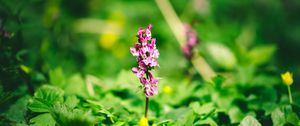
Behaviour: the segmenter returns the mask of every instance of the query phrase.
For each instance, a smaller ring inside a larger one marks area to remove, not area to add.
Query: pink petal
[[[134,67],[133,69],[132,67],[132,72],[139,78],[141,78],[144,74],[146,72],[141,69]]]
[[[145,77],[141,77],[140,80],[140,82],[144,85],[149,83],[149,82]]]
[[[137,49],[132,47],[131,46],[130,51],[133,56],[139,56],[139,54],[137,50],[135,50]]]
[[[152,28],[152,24],[149,24],[147,28],[147,29],[151,30]]]

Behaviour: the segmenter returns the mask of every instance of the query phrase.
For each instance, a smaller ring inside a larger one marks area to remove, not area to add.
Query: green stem
[[[149,99],[146,95],[145,102],[145,116],[144,114],[145,118],[147,118],[148,112]],[[147,69],[146,74],[147,79],[149,79],[149,74]]]
[[[170,0],[155,0],[156,4],[157,2],[158,7],[160,10],[163,16],[164,16],[167,23],[170,27],[172,31],[180,46],[183,47],[186,39],[185,33],[183,32],[184,30],[184,26],[183,24],[177,15],[175,11],[172,7],[172,6],[169,1]]]
[[[147,97],[146,96],[145,105],[146,103],[145,108],[145,118],[147,118],[148,112],[148,108],[149,98]]]
[[[293,102],[291,90],[289,85],[287,86],[288,88],[289,100],[290,104],[294,103]]]

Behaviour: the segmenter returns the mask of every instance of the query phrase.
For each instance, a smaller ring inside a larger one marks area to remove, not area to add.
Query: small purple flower
[[[138,40],[139,41],[133,45],[135,46],[130,48],[130,51],[132,55],[138,57],[136,58],[138,65],[138,67],[133,67],[132,70],[135,75],[139,78],[142,85],[143,86],[146,97],[152,96],[158,93],[157,87],[159,79],[153,77],[149,70],[153,69],[155,67],[159,67],[159,65],[157,61],[157,59],[159,56],[159,52],[157,48],[156,47],[156,39],[152,37],[151,30],[153,25],[149,24],[149,26],[145,29],[140,28],[137,33]]]
[[[182,51],[184,55],[187,59],[190,59],[192,56],[192,51],[194,47],[198,44],[198,40],[197,33],[194,31],[192,29],[190,25],[186,24],[185,27],[185,31],[186,37],[187,39],[185,44],[182,48]]]
[[[143,77],[143,76],[145,72],[143,69],[139,68],[133,67],[132,70],[135,75],[140,78]]]
[[[140,78],[140,82],[143,84],[144,88],[144,92],[146,96],[152,96],[157,94],[158,92],[157,87],[159,79],[160,78],[155,79],[152,75],[153,74],[149,73],[149,79],[148,79],[144,77]]]
[[[130,48],[130,52],[131,52],[133,56],[138,56],[139,55],[138,48],[139,50],[139,45],[137,44],[135,44],[134,47]]]
[[[155,95],[158,93],[157,85],[148,84],[150,85],[145,85],[144,90],[144,92],[147,97]]]

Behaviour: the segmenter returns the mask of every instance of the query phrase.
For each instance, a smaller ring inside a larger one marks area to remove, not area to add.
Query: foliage
[[[173,125],[181,126],[228,125],[255,126],[276,125],[274,126],[300,125],[299,60],[300,23],[299,14],[300,2],[294,0],[284,1],[276,0],[270,1],[224,0],[169,0],[180,20],[189,23],[197,34],[200,41],[194,53],[202,57],[217,74],[210,83],[204,80],[190,61],[184,58],[179,45],[166,21],[154,1],[120,0],[29,0],[25,1],[13,0],[0,0],[0,126],[14,125],[55,126],[87,126],[98,125],[127,126],[138,125],[144,114],[144,94],[139,82],[130,69],[137,65],[129,50],[136,40],[136,32],[139,27],[152,23],[153,27],[152,32],[156,39],[157,48],[161,52],[158,60],[160,68],[151,72],[156,77],[160,77],[157,95],[150,98],[148,119],[149,125],[166,126]],[[290,103],[287,88],[282,82],[280,74],[288,70],[293,73],[293,85],[289,85],[295,102]]]

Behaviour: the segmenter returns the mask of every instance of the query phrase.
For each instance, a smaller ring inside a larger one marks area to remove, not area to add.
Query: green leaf
[[[50,113],[43,113],[45,114],[41,114],[31,119],[30,122],[31,125],[29,126],[55,126],[56,122],[55,121],[52,117]]]
[[[232,123],[236,123],[241,121],[245,115],[245,114],[242,113],[239,107],[235,106],[231,106],[228,111],[229,116]]]
[[[124,121],[124,118],[129,118],[129,114],[127,115],[125,111],[120,111],[125,107],[123,106],[118,106],[118,104],[112,104],[108,106],[112,106],[108,108],[107,107],[102,105],[99,101],[87,100],[87,102],[94,106],[97,106],[92,108],[97,110],[95,110],[95,111],[100,114],[100,113],[104,115],[109,118],[111,122],[114,122],[113,118],[117,117],[114,115],[120,115],[119,118],[123,118]],[[119,101],[113,98],[108,98],[112,100],[110,101]],[[104,104],[106,101],[104,97],[104,99]],[[115,111],[112,111],[113,110]]]
[[[34,98],[42,100],[41,99],[47,103],[52,104],[55,102],[63,102],[63,98],[64,92],[62,89],[52,86],[47,85],[44,85],[34,94]]]
[[[293,113],[289,113],[286,120],[288,120],[286,121],[292,124],[295,125],[295,126],[300,124],[300,122],[299,118],[296,113],[292,112]]]
[[[111,125],[114,126],[123,126],[127,123],[125,122],[124,122],[121,121],[117,122]]]
[[[65,86],[66,82],[62,69],[62,68],[59,67],[53,70],[50,70],[49,73],[50,82],[51,84],[59,87],[62,88]]]
[[[20,122],[22,123],[17,123],[13,125],[15,126],[27,126],[29,125],[24,122]]]
[[[105,114],[107,117],[111,118],[116,117],[112,114],[113,113],[108,110],[103,108],[97,112]]]
[[[188,108],[182,108],[184,107],[180,108],[179,108],[171,111],[164,115],[162,118],[166,121],[174,123],[174,125],[178,126],[185,125],[192,125],[194,121],[195,117],[194,112],[193,113],[192,109]],[[159,122],[162,123],[167,123],[165,122]]]
[[[91,114],[90,112],[86,112],[82,110],[78,109],[71,109],[66,106],[67,105],[59,104],[55,104],[52,111],[51,112],[52,116],[55,120],[60,126],[93,126],[95,123],[95,119]]]
[[[101,108],[105,107],[98,101],[96,101],[88,99],[86,100],[89,104],[97,106]]]
[[[25,121],[25,115],[27,110],[27,106],[28,100],[29,98],[25,96],[26,97],[23,97],[19,99],[11,106],[10,107],[6,113],[5,114],[6,118],[10,120],[11,121],[20,122]]]
[[[122,70],[118,75],[116,82],[116,86],[117,84],[119,89],[123,89],[136,90],[136,87],[140,84],[138,80],[132,72],[128,70],[126,71],[127,70]]]
[[[28,74],[32,71],[31,70],[28,66],[21,64],[20,67],[21,70],[27,74]]]
[[[248,83],[253,79],[255,71],[256,71],[256,67],[253,65],[250,65],[246,66],[239,66],[238,68],[238,72],[236,76],[236,77],[240,84],[244,85]]]
[[[188,126],[192,126],[195,118],[194,112],[193,111],[189,109],[188,111],[187,111],[182,115],[179,116],[181,117],[176,120],[174,125],[177,126],[185,126],[183,125]]]
[[[215,111],[215,107],[213,103],[210,103],[204,104],[200,106],[201,105],[197,102],[195,102],[191,104],[191,106],[195,113],[200,114],[198,115],[203,115],[203,114],[205,115],[210,114]]]
[[[68,96],[66,99],[65,103],[68,107],[72,109],[75,108],[80,101],[79,100],[76,96],[72,95],[73,96]]]
[[[274,125],[278,126],[282,126],[286,123],[284,111],[283,113],[280,108],[275,109],[271,114],[271,117]]]
[[[69,79],[68,78],[67,85],[65,85],[65,93],[69,95],[76,95],[84,97],[88,96],[87,88],[83,79],[80,74],[76,74],[72,75]]]
[[[31,111],[36,112],[49,112],[50,108],[48,105],[43,102],[36,99],[31,99],[29,104],[28,107]]]
[[[235,56],[230,49],[222,44],[218,43],[209,43],[207,46],[207,50],[209,54],[215,63],[221,67],[225,69],[232,69],[237,65],[237,61]]]
[[[0,106],[2,106],[2,104],[6,102],[8,100],[13,97],[13,93],[11,92],[7,92],[3,91],[3,88],[1,82],[0,83]]]
[[[151,110],[156,114],[154,115],[159,116],[161,112],[162,109],[160,104],[156,101],[155,100],[151,100],[149,101],[150,107],[149,105],[149,110]]]
[[[274,53],[276,50],[276,46],[272,45],[264,45],[266,46],[262,46],[256,47],[251,50],[250,50],[248,55],[249,57],[249,61],[254,64],[259,65],[266,63],[271,59],[274,54]]]
[[[193,111],[189,111],[185,117],[184,119],[185,121],[184,122],[186,123],[183,123],[187,126],[192,126],[195,118],[194,112]]]
[[[190,109],[189,108],[185,108],[181,107],[183,108],[179,108],[171,111],[165,114],[164,117],[166,119],[170,119],[174,121],[179,120],[183,118],[185,117],[183,116],[185,116],[187,112],[189,112]]]
[[[197,121],[197,122],[194,123],[197,125],[207,125],[214,126],[218,126],[218,124],[211,118],[207,118],[207,119]]]
[[[218,90],[219,89],[220,89],[222,85],[225,80],[225,78],[223,76],[219,75],[216,76],[212,78],[214,79],[212,79],[214,84]]]
[[[49,112],[50,109],[52,105],[58,102],[62,103],[63,101],[63,99],[64,91],[59,88],[47,85],[44,85],[38,89],[37,92],[35,92],[34,96],[29,105],[28,108],[34,112]]]
[[[241,121],[240,126],[261,126],[261,124],[253,117],[249,115],[247,116]]]

